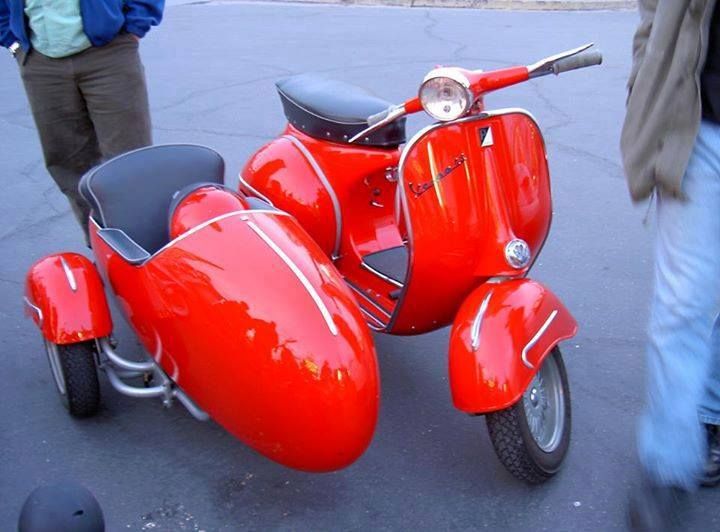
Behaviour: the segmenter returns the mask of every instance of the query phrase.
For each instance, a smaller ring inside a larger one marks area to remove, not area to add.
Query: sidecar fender
[[[102,282],[94,264],[84,256],[74,253],[61,253],[48,256],[35,263],[27,273],[24,302],[26,315],[32,318],[47,340],[57,344],[70,344],[108,336],[112,330],[112,322]]]
[[[449,375],[454,405],[461,411],[478,414],[501,410],[513,405],[519,400],[545,358],[559,342],[574,336],[577,331],[577,323],[555,294],[540,283],[525,279],[518,279],[494,283],[487,283],[478,288],[466,299],[455,318],[450,338],[449,361]]]

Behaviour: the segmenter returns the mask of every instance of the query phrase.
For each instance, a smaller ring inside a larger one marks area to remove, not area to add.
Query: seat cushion
[[[183,144],[153,146],[132,151],[114,158],[90,170],[82,179],[79,186],[81,195],[90,204],[92,218],[102,227],[122,230],[135,242],[151,254],[158,250],[168,242],[167,223],[167,214],[174,193],[190,184],[203,182],[224,183],[224,161],[218,153],[204,146]]]
[[[353,85],[315,75],[306,74],[287,78],[277,83],[277,87],[288,121],[297,129],[313,137],[340,143],[348,143],[349,139],[368,127],[367,118],[390,107],[390,103],[374,96],[363,89]],[[359,139],[356,143],[371,146],[393,148],[405,142],[405,119],[403,118],[372,133],[366,138]]]

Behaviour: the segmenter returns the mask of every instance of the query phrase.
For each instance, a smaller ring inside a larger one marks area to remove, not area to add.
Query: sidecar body
[[[190,145],[166,145],[141,149],[121,156],[98,167],[83,178],[81,192],[91,205],[90,236],[96,265],[62,253],[37,263],[28,274],[26,304],[50,345],[66,342],[95,340],[101,357],[108,350],[109,318],[76,320],[84,328],[73,337],[72,320],[56,317],[81,310],[91,316],[95,308],[107,309],[101,290],[72,289],[72,282],[49,292],[45,287],[50,270],[59,286],[67,279],[102,279],[148,353],[153,370],[161,372],[169,386],[197,409],[205,412],[236,437],[269,458],[290,467],[308,471],[327,471],[345,467],[357,459],[368,446],[376,423],[379,400],[378,372],[374,344],[351,292],[326,255],[290,215],[256,199],[247,198],[222,186],[224,165],[221,157],[211,149]],[[71,329],[54,336],[43,317],[50,314]],[[106,361],[115,382],[122,375]]]

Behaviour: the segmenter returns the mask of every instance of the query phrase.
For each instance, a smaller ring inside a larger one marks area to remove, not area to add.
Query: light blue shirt
[[[30,32],[30,38],[33,48],[44,55],[54,58],[60,58],[73,55],[91,47],[91,43],[84,32],[79,0],[25,0],[25,13],[29,22]]]

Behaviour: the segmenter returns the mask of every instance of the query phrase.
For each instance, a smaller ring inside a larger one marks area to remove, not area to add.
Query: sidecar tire
[[[559,385],[557,392],[561,405],[558,409],[558,422],[560,427],[552,433],[544,449],[538,442],[531,429],[526,410],[526,396],[534,385],[535,379],[530,385],[525,395],[512,407],[487,415],[486,420],[489,433],[493,446],[501,462],[513,476],[530,484],[539,484],[545,482],[559,471],[569,448],[571,429],[571,418],[570,395],[567,375],[560,350],[556,347],[540,368],[540,372],[552,372]]]
[[[64,404],[71,416],[78,418],[86,418],[95,415],[99,409],[100,403],[100,389],[97,371],[95,345],[94,341],[60,345],[46,341],[46,349],[54,382]],[[52,354],[56,355],[54,360]]]

